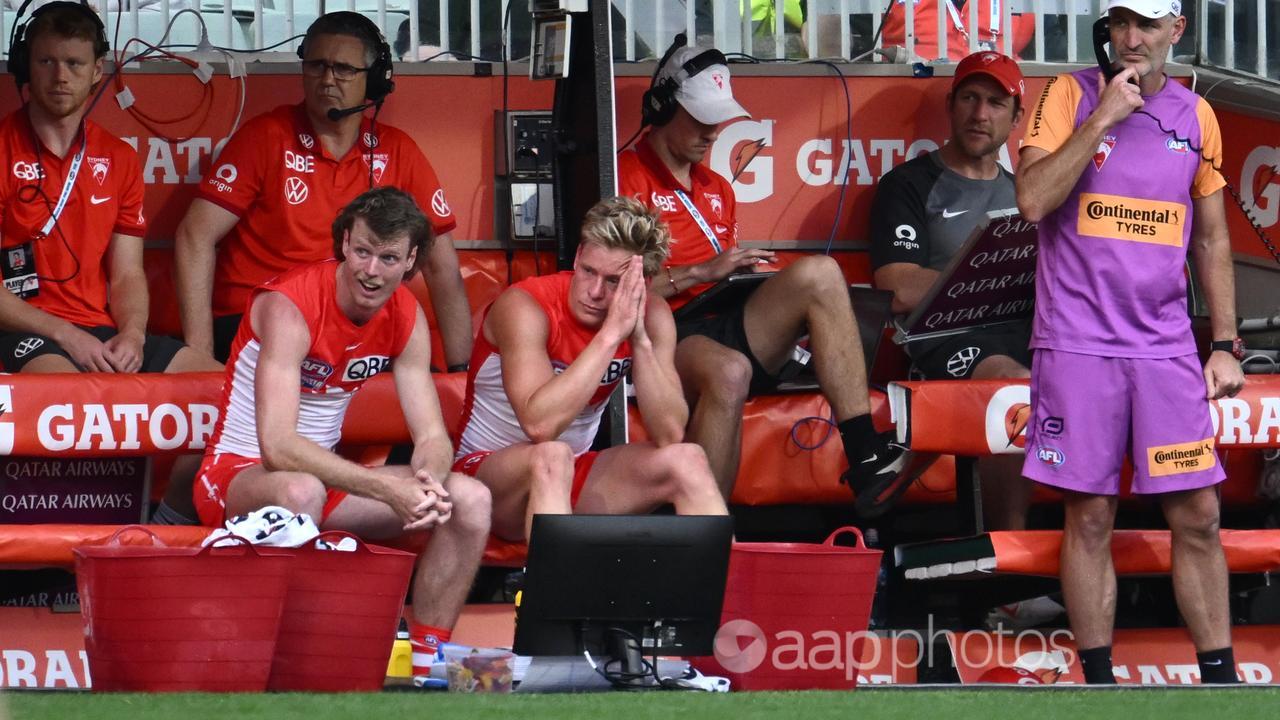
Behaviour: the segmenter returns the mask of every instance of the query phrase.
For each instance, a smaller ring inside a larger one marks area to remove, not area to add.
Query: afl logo
[[[308,134],[303,133],[298,136],[301,143],[307,150],[313,149],[315,142],[313,137]]]
[[[1172,153],[1180,155],[1186,155],[1189,151],[1189,147],[1186,141],[1173,138],[1168,138],[1166,141],[1166,148]]]
[[[1058,467],[1064,464],[1065,460],[1065,456],[1059,449],[1048,447],[1040,447],[1037,452],[1037,458],[1042,462],[1052,467]]]
[[[297,205],[306,201],[309,193],[309,189],[305,182],[300,178],[293,176],[286,178],[284,191],[287,202],[292,205]]]
[[[431,206],[434,213],[440,217],[447,217],[451,211],[444,194],[443,189],[437,189],[433,195],[431,201]]]
[[[377,147],[379,143],[378,137],[370,132],[363,132],[362,139],[365,146],[371,148]]]

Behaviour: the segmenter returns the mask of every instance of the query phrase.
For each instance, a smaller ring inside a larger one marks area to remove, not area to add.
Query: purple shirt
[[[1154,118],[1136,112],[1109,131],[1064,202],[1040,222],[1036,286],[1036,310],[1031,347],[1109,357],[1168,358],[1195,353],[1187,308],[1186,260],[1192,226],[1192,199],[1210,195],[1225,184],[1221,177],[1194,148],[1221,164],[1221,144],[1215,117],[1205,101],[1170,78],[1156,95],[1144,97],[1144,109],[1191,146],[1162,131]],[[1096,67],[1057,77],[1046,86],[1023,144],[1053,152],[1088,118],[1098,103]]]

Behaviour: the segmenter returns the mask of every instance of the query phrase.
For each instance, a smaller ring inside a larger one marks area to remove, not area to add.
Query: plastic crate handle
[[[123,545],[120,539],[123,534],[132,531],[137,531],[145,534],[151,539],[152,545],[162,547],[168,547],[166,543],[162,540],[151,529],[139,524],[131,524],[120,528],[103,544],[109,546],[118,546]]]
[[[356,542],[357,548],[354,552],[360,552],[369,554],[373,554],[373,551],[369,549],[368,544],[361,538],[353,533],[343,530],[327,530],[321,532],[308,543],[310,544],[322,540],[332,542],[336,547],[337,543],[333,540],[350,539]]]
[[[213,555],[214,551],[227,555],[233,554],[244,555],[251,553],[256,556],[262,556],[255,545],[245,538],[234,534],[229,534],[218,539],[200,549],[195,556]],[[238,553],[224,552],[222,551],[240,550]]]
[[[867,549],[862,533],[857,527],[851,526],[846,526],[834,530],[826,539],[822,544],[828,546],[836,546],[835,540],[841,535],[850,534],[854,535],[856,539],[856,543],[855,548],[863,549]]]

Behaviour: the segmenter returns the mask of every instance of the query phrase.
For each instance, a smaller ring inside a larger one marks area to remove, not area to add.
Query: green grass
[[[1012,718],[1022,720],[1120,718],[1124,720],[1228,717],[1232,720],[1276,717],[1280,704],[1280,688],[1203,689],[1037,690],[1022,688],[977,690],[948,688],[923,690],[881,689],[846,692],[766,692],[711,695],[688,693],[611,693],[572,695],[460,696],[446,693],[318,694],[82,694],[62,692],[18,692],[6,696],[10,720],[245,720],[252,717],[273,720],[333,720],[350,718],[364,720],[536,720],[542,718],[599,718],[603,720],[659,720],[771,718],[775,720],[805,720],[830,717],[845,720],[951,720]]]

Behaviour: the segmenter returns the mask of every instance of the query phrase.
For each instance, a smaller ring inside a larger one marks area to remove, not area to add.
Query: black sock
[[[870,414],[861,414],[836,423],[841,436],[846,456],[850,467],[854,467],[864,457],[874,450],[878,437]]]
[[[1202,684],[1235,684],[1240,682],[1236,672],[1232,646],[1219,649],[1197,653],[1196,655],[1201,675]]]
[[[1105,684],[1117,684],[1113,671],[1111,646],[1101,646],[1094,648],[1078,651],[1086,683],[1094,685]]]

